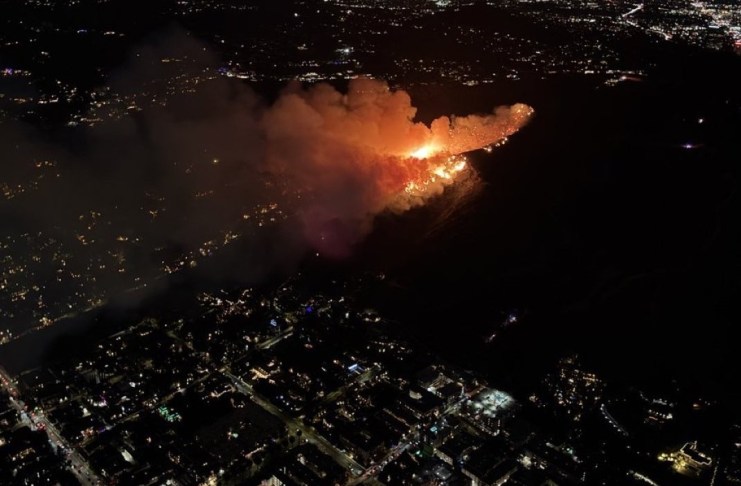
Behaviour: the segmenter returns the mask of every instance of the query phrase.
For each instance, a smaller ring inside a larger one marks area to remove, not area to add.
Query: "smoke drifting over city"
[[[383,211],[404,211],[439,193],[468,167],[461,153],[498,142],[519,129],[533,113],[526,105],[498,108],[491,115],[437,118],[430,126],[414,121],[416,111],[407,92],[388,88],[386,82],[361,78],[350,81],[345,93],[325,83],[306,88],[297,83],[288,85],[271,104],[263,100],[241,81],[216,74],[216,61],[202,45],[184,34],[175,34],[133,53],[130,64],[113,74],[101,92],[101,107],[117,101],[131,104],[127,116],[109,117],[93,112],[86,117],[95,122],[45,133],[21,124],[4,123],[0,148],[6,157],[1,183],[4,196],[0,209],[4,224],[3,242],[9,255],[36,252],[38,256],[24,267],[30,288],[14,281],[20,273],[9,273],[6,289],[16,285],[21,299],[41,299],[33,319],[53,319],[61,313],[48,307],[55,291],[68,295],[76,280],[89,293],[79,300],[90,306],[122,291],[152,285],[162,274],[195,267],[227,245],[241,247],[237,264],[225,263],[223,269],[247,280],[258,281],[278,265],[292,266],[308,249],[330,257],[343,257],[371,230],[374,217]],[[182,79],[200,79],[187,94],[170,95],[169,84]],[[145,94],[130,102],[129,93]],[[76,300],[65,307],[80,308]]]

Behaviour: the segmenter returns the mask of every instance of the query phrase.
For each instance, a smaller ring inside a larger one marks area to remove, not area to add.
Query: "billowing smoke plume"
[[[461,153],[497,142],[523,126],[533,110],[523,105],[501,108],[488,115],[436,119],[430,126],[414,121],[416,112],[406,91],[390,89],[382,80],[353,79],[344,93],[324,83],[304,89],[298,84],[289,85],[273,103],[266,103],[242,82],[217,74],[218,60],[189,35],[175,32],[133,54],[131,63],[111,75],[108,85],[99,89],[90,112],[76,118],[78,125],[42,132],[22,123],[0,119],[0,151],[4,155],[0,186],[0,250],[0,320],[16,331],[31,325],[46,325],[61,315],[96,306],[111,297],[157,286],[162,276],[188,268],[205,269],[220,278],[222,270],[254,283],[280,265],[293,265],[309,248],[329,256],[344,256],[371,228],[375,216],[384,211],[402,211],[428,200],[467,169]],[[228,246],[234,258],[212,259]]]
[[[300,208],[308,239],[313,246],[329,254],[341,254],[357,239],[367,232],[375,215],[387,209],[403,210],[420,203],[454,181],[456,174],[465,168],[465,161],[459,154],[496,143],[518,130],[530,117],[533,109],[521,104],[496,109],[490,116],[440,117],[429,126],[414,120],[416,108],[412,106],[410,97],[404,90],[392,90],[382,81],[361,78],[350,81],[346,95],[327,84],[320,84],[307,90],[296,87],[287,90],[262,116],[260,125],[265,139],[264,162],[268,171],[280,175],[289,189],[301,194],[305,199]]]

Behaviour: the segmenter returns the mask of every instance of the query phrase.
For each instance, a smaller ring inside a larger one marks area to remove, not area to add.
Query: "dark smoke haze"
[[[103,103],[127,103],[134,95],[145,93],[126,116],[101,120],[93,127],[66,128],[49,133],[15,122],[0,122],[0,150],[4,155],[1,183],[5,196],[0,203],[5,268],[38,251],[31,277],[36,293],[48,301],[57,298],[46,285],[70,274],[82,289],[87,275],[93,275],[101,295],[144,283],[182,253],[205,257],[234,232],[248,240],[242,264],[235,267],[244,280],[257,280],[276,264],[294,262],[309,248],[331,256],[342,256],[371,229],[374,216],[386,210],[403,211],[440,192],[450,180],[429,175],[446,157],[485,146],[516,132],[528,119],[533,110],[524,105],[496,109],[491,115],[436,119],[430,126],[414,121],[416,111],[407,92],[391,89],[382,81],[361,78],[350,82],[346,94],[324,83],[307,88],[291,83],[270,106],[243,83],[215,74],[216,59],[200,44],[180,32],[136,51],[129,64],[110,77]],[[423,193],[406,191],[409,181],[429,181]],[[169,95],[175,85],[197,79],[185,94]],[[429,157],[411,157],[419,148],[429,149]],[[75,291],[62,285],[58,293]]]

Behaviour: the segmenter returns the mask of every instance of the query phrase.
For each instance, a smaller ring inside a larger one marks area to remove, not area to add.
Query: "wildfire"
[[[358,77],[350,82],[345,93],[321,83],[306,89],[294,88],[288,90],[262,114],[259,123],[265,145],[262,155],[266,172],[296,188],[296,193],[309,195],[302,200],[301,216],[305,234],[312,245],[324,254],[342,255],[372,228],[374,217],[388,210],[399,213],[424,204],[467,174],[468,164],[464,154],[500,143],[523,127],[533,114],[532,108],[522,103],[496,108],[489,113],[460,116],[440,116],[428,123],[415,121],[416,109],[405,91],[391,89],[385,82]]]
[[[405,186],[404,190],[407,195],[418,197],[425,197],[435,190],[453,183],[459,174],[466,170],[467,166],[467,159],[462,155],[437,155],[428,159],[424,159],[414,156],[412,158],[418,158],[427,162],[428,166],[421,176],[408,181]]]
[[[421,147],[416,150],[410,154],[410,157],[418,159],[426,159],[430,157],[436,153],[437,149],[432,145],[427,144]]]

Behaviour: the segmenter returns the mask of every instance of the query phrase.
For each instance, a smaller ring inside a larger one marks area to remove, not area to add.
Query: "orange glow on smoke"
[[[428,124],[414,120],[418,110],[412,105],[410,96],[406,91],[391,88],[383,81],[359,78],[351,80],[345,93],[323,83],[304,89],[293,85],[263,114],[260,121],[265,142],[264,159],[267,172],[272,174],[288,188],[301,195],[301,216],[308,241],[323,254],[344,255],[349,247],[370,231],[375,216],[387,210],[399,213],[421,205],[442,192],[469,170],[464,153],[502,143],[526,124],[533,114],[533,108],[523,104],[499,107],[487,113],[462,116],[440,116]]]
[[[412,158],[423,159],[429,158],[431,156],[438,150],[432,145],[425,145],[412,152],[410,155]]]

